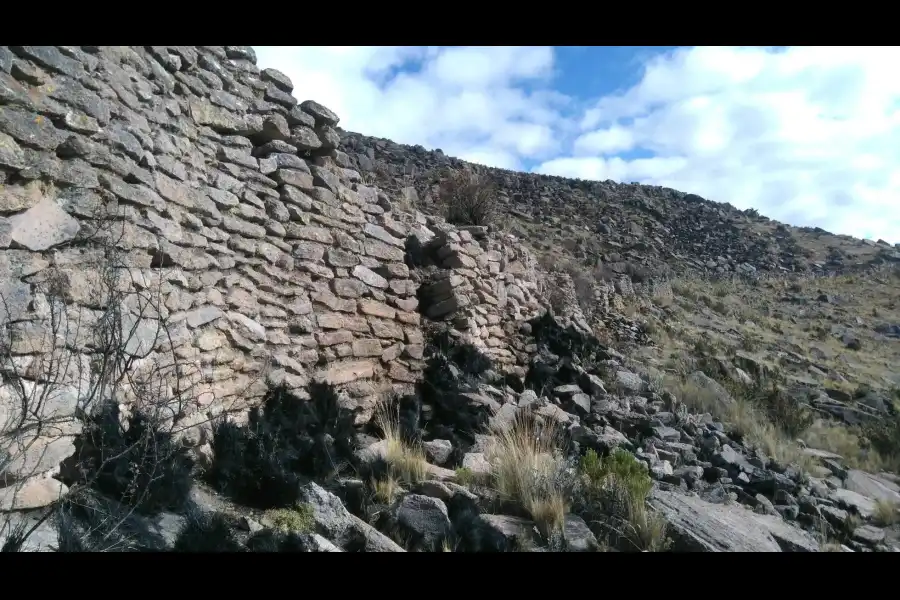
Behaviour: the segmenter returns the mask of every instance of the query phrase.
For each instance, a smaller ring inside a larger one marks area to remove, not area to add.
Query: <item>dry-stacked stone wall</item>
[[[437,227],[433,237],[423,239],[425,252],[433,257],[437,269],[423,282],[420,296],[424,314],[431,319],[449,321],[454,329],[460,332],[463,340],[478,347],[498,365],[510,367],[527,362],[524,343],[517,335],[522,322],[537,315],[541,309],[542,281],[533,257],[510,235],[500,239],[489,237],[485,227],[475,226],[457,229],[444,225]]]
[[[244,406],[260,396],[271,383],[284,383],[302,394],[313,380],[338,385],[342,399],[366,420],[377,398],[390,389],[415,383],[423,366],[423,313],[455,327],[507,365],[517,361],[510,334],[539,309],[539,288],[533,261],[514,239],[502,239],[482,229],[456,229],[419,214],[399,214],[383,191],[364,184],[339,147],[338,115],[314,101],[297,102],[292,82],[279,71],[258,68],[250,47],[114,47],[0,46],[0,319],[4,337],[0,416],[13,423],[22,389],[51,393],[57,413],[69,416],[96,381],[98,353],[111,313],[121,321],[128,370],[155,374],[155,397],[173,400],[173,419],[189,425]],[[411,271],[408,249],[411,240],[434,246],[442,264],[429,276],[428,307],[419,307],[421,275]],[[125,406],[148,395],[123,384],[108,394]],[[60,358],[66,365],[62,377],[49,373]],[[205,435],[188,436],[199,446]]]

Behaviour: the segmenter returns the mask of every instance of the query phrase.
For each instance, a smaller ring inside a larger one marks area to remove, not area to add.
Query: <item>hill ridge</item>
[[[400,144],[387,139],[341,130],[343,148],[362,173],[378,173],[388,165],[390,176],[407,181],[420,191],[436,181],[436,172],[443,168],[468,168],[488,175],[500,188],[503,210],[514,218],[534,220],[583,216],[597,227],[592,232],[601,236],[610,234],[609,220],[614,219],[613,209],[630,207],[663,224],[655,230],[664,238],[655,242],[660,246],[672,245],[655,254],[665,262],[683,262],[692,268],[716,273],[765,271],[792,273],[841,273],[900,260],[900,245],[860,240],[849,236],[832,234],[819,228],[795,227],[760,216],[752,209],[742,211],[727,203],[722,203],[670,188],[608,180],[602,182],[515,171],[475,164],[447,156],[440,150],[428,150],[421,146]],[[534,198],[535,191],[556,196],[557,202],[553,205],[549,196]],[[627,234],[630,224],[623,222],[616,233]],[[701,227],[700,231],[678,230],[688,224]],[[654,239],[652,230],[633,236]],[[388,185],[392,183],[388,177],[381,180]],[[829,253],[828,246],[838,249]]]

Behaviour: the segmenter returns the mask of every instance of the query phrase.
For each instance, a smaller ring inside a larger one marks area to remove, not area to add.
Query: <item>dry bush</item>
[[[465,170],[451,172],[441,183],[439,194],[439,202],[444,211],[444,215],[448,222],[459,225],[489,225],[494,219],[497,207],[497,192],[496,185],[484,176]]]
[[[125,230],[121,216],[101,208],[93,219],[84,220],[78,242],[83,261],[73,269],[47,268],[31,278],[33,306],[26,315],[16,315],[8,298],[0,297],[0,373],[3,381],[0,390],[0,492],[11,507],[20,507],[26,486],[38,476],[58,466],[43,459],[54,455],[52,448],[74,444],[76,453],[66,460],[66,468],[56,476],[68,486],[68,493],[38,510],[40,517],[26,529],[0,527],[4,550],[15,551],[30,548],[29,536],[48,521],[56,526],[61,551],[101,551],[139,547],[148,541],[126,530],[136,513],[150,514],[184,505],[192,483],[192,462],[179,438],[185,427],[183,419],[197,403],[199,373],[195,365],[180,360],[164,304],[167,278],[163,267],[148,272],[130,268],[128,253],[121,250]],[[73,300],[73,277],[83,277],[92,294],[79,301]]]

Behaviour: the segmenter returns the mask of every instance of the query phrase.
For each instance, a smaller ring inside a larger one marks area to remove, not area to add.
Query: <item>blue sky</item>
[[[900,48],[802,47],[790,48],[526,47],[256,47],[259,66],[279,69],[293,80],[297,99],[315,99],[335,111],[346,129],[405,143],[443,149],[447,154],[491,166],[574,177],[665,185],[744,209],[752,207],[773,218],[795,225],[819,226],[834,232],[900,243],[900,79],[894,75]]]

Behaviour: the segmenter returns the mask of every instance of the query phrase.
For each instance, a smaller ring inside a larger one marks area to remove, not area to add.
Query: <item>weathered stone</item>
[[[4,185],[0,184],[0,212],[6,213],[13,212],[18,212],[32,207],[39,203],[45,196],[46,191],[42,183],[38,181],[30,181],[23,186],[13,185]]]
[[[330,110],[317,102],[310,100],[306,100],[300,104],[300,108],[315,119],[316,124],[323,124],[331,126],[336,126],[339,122],[338,116]]]
[[[365,552],[403,552],[403,549],[373,527],[351,514],[344,506],[340,499],[314,483],[304,485],[300,492],[300,501],[311,509],[313,521],[317,532],[341,547],[359,544]]]
[[[0,512],[32,510],[46,506],[62,498],[68,491],[68,487],[55,479],[42,477],[36,477],[26,481],[21,484],[0,488]]]
[[[352,272],[353,276],[370,286],[379,289],[384,289],[388,287],[388,281],[373,271],[362,265],[357,265]]]
[[[451,525],[446,505],[439,499],[417,494],[407,494],[398,504],[395,510],[395,517],[400,527],[413,538],[414,542],[427,549],[437,549],[441,543],[450,533]]]
[[[333,245],[334,239],[328,229],[318,227],[306,226],[295,223],[288,223],[286,226],[286,237],[290,239],[301,239],[321,243],[327,245]]]
[[[380,356],[382,353],[382,349],[381,342],[376,339],[366,339],[364,340],[355,340],[352,344],[352,352],[355,357],[365,357]]]
[[[260,75],[262,80],[271,83],[283,91],[289,93],[293,90],[293,85],[288,76],[275,69],[269,68],[261,70]]]
[[[45,198],[24,212],[9,218],[11,229],[10,236],[13,244],[32,251],[42,251],[72,241],[77,236],[81,226],[78,221],[63,211],[55,201],[49,198]]]
[[[261,342],[266,340],[266,331],[264,327],[252,319],[242,314],[235,312],[229,312],[226,316],[235,329],[237,333],[253,341]]]
[[[34,147],[38,149],[52,151],[66,140],[65,133],[56,129],[49,119],[41,115],[0,105],[0,129],[23,145]]]
[[[349,383],[360,379],[369,378],[374,375],[376,368],[376,363],[367,360],[353,362],[339,363],[317,372],[315,378],[320,381],[333,385],[337,385]]]
[[[678,535],[674,549],[714,552],[731,551],[781,552],[786,551],[818,551],[818,544],[811,536],[785,523],[778,517],[754,513],[739,505],[725,505],[708,503],[698,497],[658,490],[653,491],[650,502],[655,509],[659,510]]]
[[[12,137],[0,131],[0,167],[4,167],[17,170],[25,168],[27,164],[25,153]]]

